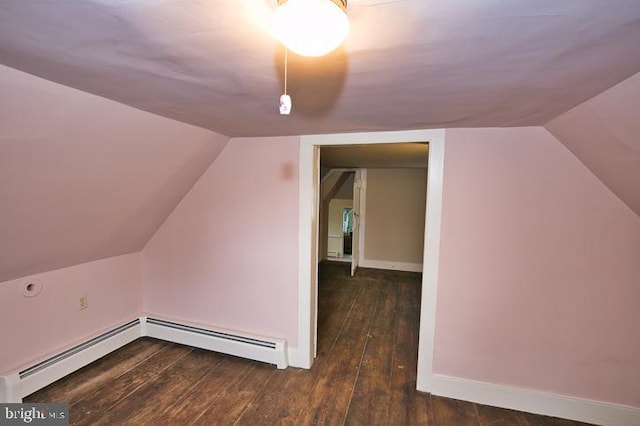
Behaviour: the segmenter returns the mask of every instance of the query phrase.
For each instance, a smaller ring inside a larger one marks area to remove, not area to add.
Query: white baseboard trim
[[[24,397],[54,382],[141,337],[146,336],[268,363],[275,364],[280,370],[292,365],[300,365],[296,349],[288,349],[285,340],[252,335],[245,333],[195,325],[179,321],[154,318],[143,316],[87,339],[81,343],[61,351],[54,355],[0,376],[0,403],[20,403]],[[291,356],[295,363],[288,362]]]
[[[564,396],[535,391],[516,388],[441,375],[433,374],[429,381],[431,394],[504,408],[562,418],[600,425],[611,426],[640,426],[640,408]]]
[[[395,270],[411,272],[422,272],[423,268],[422,263],[413,263],[403,262],[387,261],[364,259],[359,262],[359,266],[365,268],[370,268],[388,270]]]
[[[289,366],[297,368],[304,368],[308,369],[310,367],[305,367],[305,363],[299,359],[299,353],[297,349],[298,348],[289,348],[288,346],[287,350],[287,354],[289,363]]]

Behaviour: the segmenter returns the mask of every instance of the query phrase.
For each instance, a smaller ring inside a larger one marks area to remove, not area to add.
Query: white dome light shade
[[[345,39],[349,31],[349,22],[344,10],[347,0],[279,0],[279,5],[274,14],[274,32],[277,37],[289,50],[304,56],[322,56],[336,49]]]

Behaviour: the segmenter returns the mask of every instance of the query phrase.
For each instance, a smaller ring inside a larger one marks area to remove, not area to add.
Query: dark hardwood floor
[[[71,424],[262,425],[282,424],[301,425],[544,425],[567,426],[581,423],[484,406],[420,393],[415,390],[421,274],[360,269],[354,278],[349,277],[347,264],[322,264],[320,270],[318,357],[311,371],[294,368],[279,371],[273,366],[148,338],[138,340],[26,398],[24,402],[65,402],[69,404]]]

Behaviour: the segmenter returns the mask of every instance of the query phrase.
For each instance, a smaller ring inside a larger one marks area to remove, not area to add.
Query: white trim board
[[[299,356],[297,348],[287,347],[287,356],[288,362],[290,367],[301,368],[303,368],[301,366],[302,362],[299,360]]]
[[[394,270],[412,272],[423,272],[423,267],[422,263],[417,263],[401,262],[391,261],[375,260],[367,259],[363,259],[359,262],[359,266],[365,268],[370,268],[388,270]]]
[[[358,236],[358,244],[359,250],[357,261],[357,266],[363,266],[364,259],[366,226],[366,213],[367,191],[367,179],[368,173],[367,168],[360,168],[360,176],[359,211],[360,219]]]
[[[601,425],[612,426],[635,426],[640,425],[640,408],[569,397],[553,394],[504,386],[448,376],[433,374],[430,380],[431,394],[504,408],[562,418]]]
[[[390,143],[429,142],[429,156],[425,229],[425,248],[423,261],[424,269],[422,287],[422,297],[418,367],[418,390],[429,391],[428,380],[423,379],[432,376],[433,345],[435,330],[435,297],[437,293],[437,271],[439,263],[440,232],[445,133],[444,129],[388,132],[352,133],[321,135],[303,135],[300,140],[299,191],[298,321],[298,336],[297,349],[302,368],[311,368],[315,354],[317,275],[317,201],[319,162],[319,147],[329,145],[386,144]]]
[[[417,389],[426,392],[432,391],[430,381],[433,374],[433,366],[436,322],[437,294],[439,275],[440,236],[441,230],[445,148],[445,135],[443,130],[441,134],[429,141],[429,154],[428,158],[425,230],[423,257],[423,268],[420,323],[418,347],[417,382]]]

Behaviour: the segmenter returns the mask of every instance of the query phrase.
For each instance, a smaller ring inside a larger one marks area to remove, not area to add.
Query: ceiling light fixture
[[[349,31],[349,22],[345,12],[348,0],[278,0],[278,6],[274,15],[274,32],[278,39],[290,50],[300,55],[307,56],[323,56],[336,49],[345,39]]]

